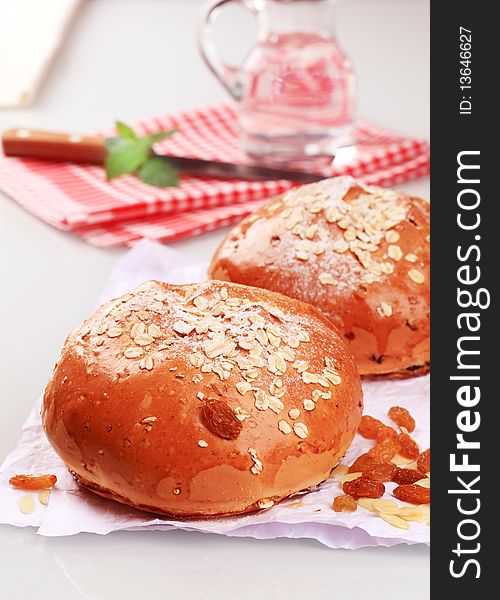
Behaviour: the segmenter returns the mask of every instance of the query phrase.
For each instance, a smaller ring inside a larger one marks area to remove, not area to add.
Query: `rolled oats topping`
[[[141,420],[141,424],[145,424],[155,422],[158,420],[156,416],[149,416],[142,419]]]
[[[176,321],[173,325],[173,330],[181,335],[189,335],[195,328],[194,326],[190,324],[183,321]]]
[[[103,322],[97,329],[95,333],[98,335],[103,335],[108,329],[109,325],[107,322]]]
[[[252,388],[251,384],[247,381],[236,382],[236,387],[238,391],[241,395],[244,395],[252,389]]]
[[[196,368],[200,368],[203,364],[205,359],[204,358],[203,354],[199,353],[194,353],[189,356],[189,361],[192,366]]]
[[[153,343],[154,342],[154,338],[149,335],[145,333],[144,334],[140,333],[133,338],[135,343],[139,346],[147,346]]]
[[[148,326],[148,330],[147,331],[149,336],[156,339],[162,337],[163,334],[158,326],[154,324],[152,324]]]
[[[112,326],[107,329],[106,335],[111,338],[116,338],[122,335],[123,331],[120,327]]]
[[[394,229],[408,216],[408,207],[404,202],[400,202],[401,194],[395,191],[358,184],[348,177],[340,177],[293,189],[285,194],[283,200],[283,217],[289,211],[286,226],[295,238],[294,244],[295,258],[301,261],[308,261],[312,254],[324,253],[324,240],[333,235],[333,243],[331,247],[334,253],[344,254],[349,251],[359,262],[361,274],[367,283],[371,283],[393,272],[393,266],[385,263],[375,256],[375,252],[388,243],[387,256],[394,262],[402,259],[402,249],[396,245],[400,238],[399,232]],[[319,274],[319,280],[322,285],[335,285],[335,280],[327,271]],[[348,191],[356,187],[358,193],[345,199]],[[321,245],[321,252],[316,252],[316,245]],[[311,195],[316,199],[311,204]],[[340,228],[341,236],[336,234]]]
[[[252,416],[249,412],[242,408],[238,406],[233,410],[238,420],[243,421],[247,419],[250,419]]]
[[[143,356],[144,352],[145,351],[141,348],[137,347],[129,347],[124,350],[124,356],[129,359],[135,359],[140,357]]]
[[[292,432],[292,428],[289,423],[285,420],[280,420],[278,423],[278,427],[280,431],[286,435],[290,434]]]
[[[323,365],[306,360],[311,337],[305,325],[271,303],[232,296],[231,288],[211,283],[134,294],[125,301],[111,307],[109,313],[120,318],[120,322],[107,322],[99,327],[100,337],[120,337],[125,334],[131,343],[122,349],[123,356],[134,363],[137,368],[146,372],[162,368],[170,371],[177,387],[185,380],[197,387],[194,392],[204,424],[213,433],[227,440],[238,433],[240,427],[255,427],[259,419],[275,420],[275,427],[285,435],[294,434],[304,440],[308,435],[307,424],[298,420],[302,411],[305,416],[317,408],[317,403],[332,398],[332,389],[341,381],[333,361],[325,357]],[[284,412],[290,379],[298,379],[297,384],[312,388],[305,390],[301,406]],[[326,231],[320,226],[301,229],[297,222],[295,228],[309,245],[322,241]],[[252,449],[252,473],[260,474],[263,463]],[[142,423],[150,432],[153,421],[147,418]],[[155,310],[155,304],[163,304],[160,313]],[[201,447],[206,447],[202,439],[196,442]],[[185,371],[179,357],[185,358]]]
[[[380,307],[379,305],[376,309],[377,313],[382,317],[391,317],[393,313],[393,311],[392,307],[389,303],[385,302],[381,302]]]
[[[263,411],[267,410],[269,407],[269,399],[268,395],[262,390],[260,389],[255,392],[255,406],[258,410]]]
[[[304,439],[308,437],[309,433],[307,426],[304,423],[297,421],[293,424],[293,430],[294,432],[299,438]]]
[[[394,244],[398,242],[400,238],[400,236],[398,232],[394,230],[390,230],[386,232],[385,237],[386,241],[391,244]]]
[[[258,458],[257,453],[257,451],[253,448],[248,448],[248,451],[250,454],[253,464],[250,470],[255,475],[259,475],[261,474],[263,470],[263,466],[262,461]]]
[[[425,277],[423,273],[417,269],[411,269],[408,273],[409,276],[412,281],[417,284],[423,284],[425,281]]]
[[[154,365],[154,361],[152,357],[148,356],[141,359],[139,364],[139,368],[145,370],[151,371],[152,370]]]
[[[393,260],[397,261],[401,260],[402,256],[402,251],[400,247],[396,245],[389,245],[387,252],[389,258],[393,259]]]

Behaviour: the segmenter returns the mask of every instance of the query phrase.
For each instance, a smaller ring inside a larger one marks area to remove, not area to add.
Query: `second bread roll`
[[[270,289],[314,305],[334,324],[349,344],[361,375],[403,377],[426,373],[429,369],[429,271],[430,249],[428,203],[400,192],[364,185],[348,177],[339,177],[292,189],[280,197],[271,200],[231,231],[219,248],[210,265],[210,277]]]

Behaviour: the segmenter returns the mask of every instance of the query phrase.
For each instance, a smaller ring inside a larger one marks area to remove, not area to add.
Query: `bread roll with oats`
[[[362,376],[406,377],[426,373],[429,369],[430,302],[429,295],[429,204],[400,192],[364,185],[348,177],[339,177],[292,189],[283,195],[270,201],[231,231],[220,246],[211,263],[210,274],[211,278],[260,287],[285,294],[318,307],[337,328],[349,345]]]
[[[316,308],[266,290],[215,281],[179,287],[153,281],[101,307],[68,337],[44,394],[42,420],[49,441],[67,465],[77,482],[95,493],[150,512],[181,517],[196,517],[236,514],[262,509],[322,482],[345,454],[356,432],[362,412],[362,395],[359,377],[352,356],[335,330]]]

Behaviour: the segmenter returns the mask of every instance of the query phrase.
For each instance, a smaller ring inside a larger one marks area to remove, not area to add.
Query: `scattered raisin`
[[[373,481],[365,477],[361,476],[354,480],[350,481],[346,481],[343,485],[343,489],[344,493],[351,496],[356,499],[361,497],[372,498],[380,498],[385,493],[385,486],[380,482]]]
[[[393,428],[386,425],[376,418],[366,415],[364,415],[361,420],[358,430],[359,434],[368,439],[371,439],[379,441],[383,441],[384,439],[396,437],[397,433]]]
[[[357,509],[357,504],[355,500],[352,496],[346,495],[340,495],[335,497],[332,505],[335,512],[355,512]]]
[[[15,488],[25,490],[30,490],[34,491],[39,490],[49,489],[53,488],[57,481],[57,477],[55,475],[45,474],[34,475],[28,474],[13,475],[9,480],[9,484]]]
[[[397,467],[392,477],[392,482],[399,484],[412,484],[424,478],[420,471],[413,469],[406,469]]]
[[[398,437],[398,441],[401,447],[399,453],[406,458],[415,459],[419,456],[420,452],[418,445],[409,435],[405,433],[401,433]]]
[[[232,409],[224,401],[213,399],[208,399],[201,408],[202,419],[207,429],[216,435],[224,439],[233,439],[237,438],[241,431],[242,427],[242,423],[237,418]]]
[[[363,476],[373,481],[386,482],[391,481],[395,472],[397,467],[393,464],[389,462],[376,462],[372,464],[367,466],[362,470]],[[421,473],[419,478],[421,480]]]
[[[372,448],[368,452],[369,456],[370,456],[378,462],[387,461],[391,461],[394,456],[400,452],[401,446],[399,439],[389,438],[391,439],[386,439],[378,443]]]
[[[430,448],[420,454],[417,460],[417,468],[421,473],[425,474],[429,472],[430,472]]]
[[[415,421],[407,409],[402,407],[394,406],[389,409],[388,414],[389,418],[393,421],[400,427],[406,428],[409,432],[413,432],[415,428]]]
[[[363,415],[361,419],[358,431],[359,434],[368,439],[376,439],[378,432],[379,426],[383,424],[378,420],[372,417],[367,415]]]
[[[357,457],[353,464],[349,467],[348,472],[351,473],[358,472],[362,472],[368,466],[375,463],[377,461],[371,457],[367,452]]]
[[[430,503],[430,489],[422,487],[418,485],[410,484],[404,484],[394,488],[393,494],[396,498],[402,501],[414,504],[426,504]]]

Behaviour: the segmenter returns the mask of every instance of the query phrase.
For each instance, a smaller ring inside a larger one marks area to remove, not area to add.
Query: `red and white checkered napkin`
[[[196,235],[210,230],[237,222],[257,208],[264,199],[282,192],[292,186],[288,181],[262,181],[222,180],[182,176],[181,187],[161,189],[144,184],[134,176],[123,176],[108,183],[103,167],[0,157],[0,189],[30,212],[55,227],[76,233],[92,244],[100,246],[129,245],[144,237],[164,241],[168,241]],[[175,127],[179,130],[172,138],[158,145],[158,151],[176,155],[232,162],[248,162],[239,147],[235,106],[230,102],[219,104],[146,120],[134,125],[139,132],[144,133]],[[349,174],[367,183],[389,186],[427,175],[429,171],[429,146],[428,142],[393,135],[365,122],[360,122],[358,128],[359,143],[355,157],[346,165],[322,171],[325,176]]]

